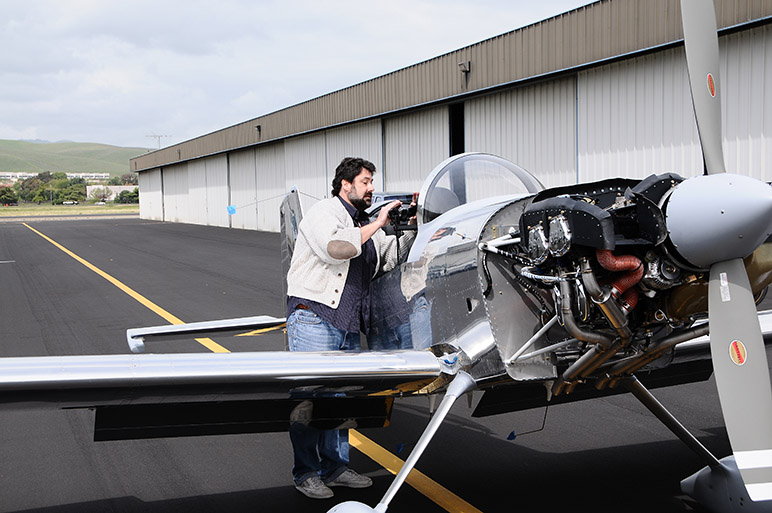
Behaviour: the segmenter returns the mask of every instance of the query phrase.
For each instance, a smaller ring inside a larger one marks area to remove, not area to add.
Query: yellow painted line
[[[154,303],[118,280],[79,256],[44,234],[28,225],[27,223],[21,223],[26,227],[74,259],[103,278],[146,307],[167,321],[172,324],[184,324],[184,322],[169,312]],[[226,349],[209,338],[201,338],[195,340],[214,352],[230,352]]]
[[[454,513],[483,513],[476,508],[416,469],[414,468],[408,475],[405,482],[434,502],[446,511]],[[400,471],[405,462],[371,440],[355,430],[350,430],[350,444],[390,472],[395,475]]]
[[[481,511],[457,496],[416,469],[412,469],[405,482],[447,511],[454,513],[482,513]],[[183,321],[146,298],[121,282],[26,223],[21,223],[26,227],[71,257],[109,282],[146,307],[172,324],[183,324]],[[390,472],[396,475],[405,462],[357,431],[352,429],[350,433],[350,445],[354,447]],[[217,353],[229,353],[229,350],[208,338],[198,338],[197,341],[211,351]],[[280,326],[258,330],[238,336],[246,336],[286,327],[284,324]]]
[[[239,337],[254,336],[258,336],[265,333],[272,331],[286,328],[286,322],[279,325],[272,327],[260,329],[245,333],[234,335]]]

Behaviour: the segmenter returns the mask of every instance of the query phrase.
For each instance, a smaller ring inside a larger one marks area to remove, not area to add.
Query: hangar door
[[[505,158],[532,173],[547,187],[571,183],[576,181],[575,164],[575,80],[573,77],[519,88],[470,100],[465,103],[465,151],[489,153]]]
[[[164,213],[163,210],[163,200],[162,169],[159,168],[137,174],[142,197],[140,204],[140,216],[142,219],[163,220]]]
[[[387,119],[384,120],[384,161],[383,170],[384,190],[397,192],[398,191],[415,192],[419,191],[424,180],[435,167],[450,156],[449,127],[448,106],[441,106]]]

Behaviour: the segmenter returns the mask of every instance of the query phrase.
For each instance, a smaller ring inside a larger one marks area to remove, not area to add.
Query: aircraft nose
[[[772,186],[750,177],[725,173],[690,178],[678,185],[667,200],[665,207],[666,221],[670,239],[677,252],[691,264],[700,268],[708,268],[714,263],[748,256],[772,234]]]

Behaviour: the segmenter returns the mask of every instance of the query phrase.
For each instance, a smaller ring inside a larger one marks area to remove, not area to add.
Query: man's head
[[[375,173],[375,166],[370,162],[360,158],[346,157],[341,162],[336,169],[336,173],[332,183],[332,196],[339,196],[359,210],[363,211],[372,204],[372,194],[374,190],[373,181],[373,173]]]

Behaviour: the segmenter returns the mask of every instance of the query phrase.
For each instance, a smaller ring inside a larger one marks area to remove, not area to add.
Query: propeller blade
[[[772,499],[772,388],[763,338],[749,282],[742,259],[738,258],[713,264],[710,269],[709,302],[710,343],[715,376],[721,405],[729,438],[736,461],[750,498],[755,501]]]
[[[722,144],[721,108],[719,82],[719,55],[715,12],[712,1],[708,4],[703,0],[681,0],[681,9],[683,21],[684,38],[691,93],[697,126],[703,152],[706,173],[712,174],[725,172],[725,167]]]

